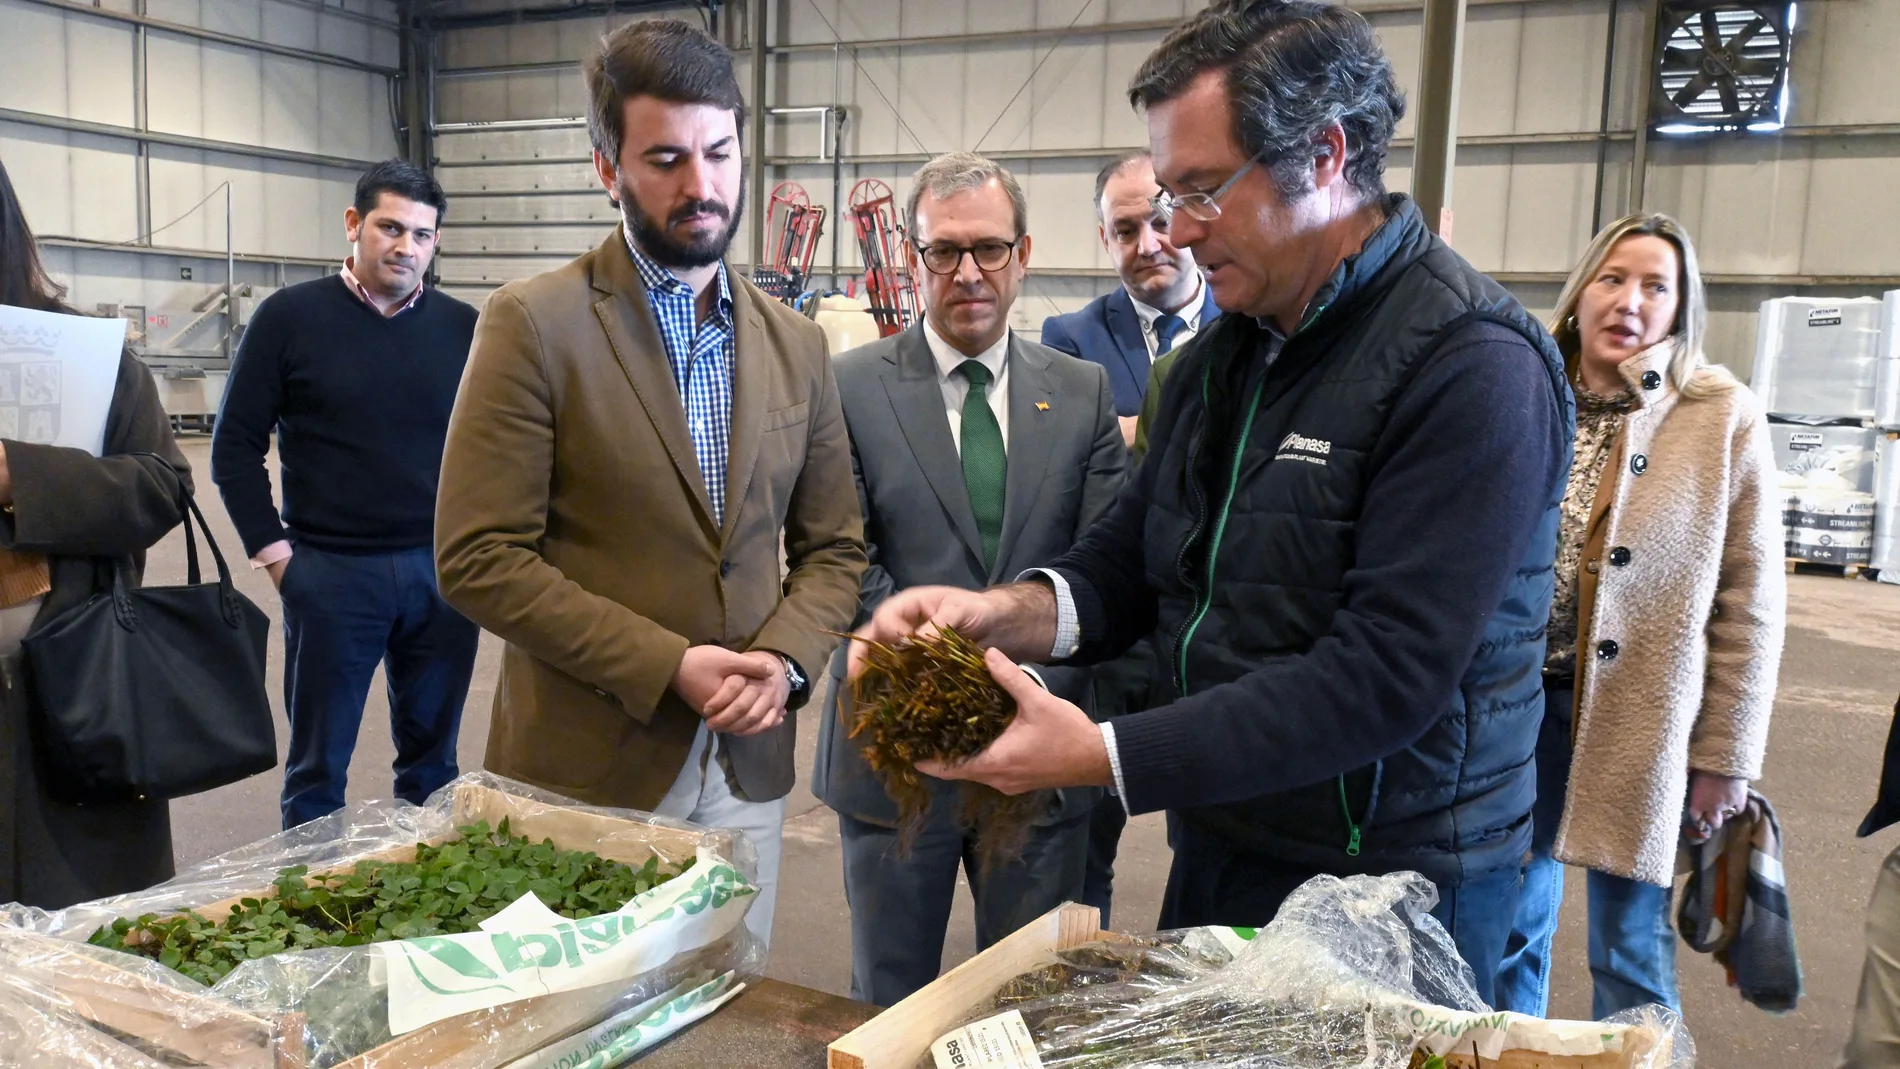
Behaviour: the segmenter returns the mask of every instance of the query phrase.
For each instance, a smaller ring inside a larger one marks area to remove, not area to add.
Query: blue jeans
[[[1533,845],[1523,871],[1523,884],[1514,924],[1498,979],[1498,1008],[1541,1017],[1547,1015],[1553,938],[1557,930],[1563,894],[1564,866],[1551,855],[1563,810],[1570,769],[1572,689],[1552,687],[1546,691],[1546,709],[1537,746],[1538,797],[1533,812]],[[1676,967],[1676,934],[1670,920],[1673,890],[1590,869],[1586,873],[1589,929],[1588,950],[1593,990],[1593,1016],[1599,1019],[1652,1002],[1680,1012]]]
[[[1174,854],[1157,928],[1168,929],[1213,924],[1258,927],[1268,924],[1292,891],[1319,873],[1313,869],[1290,865],[1267,855],[1237,851],[1220,838],[1170,812],[1170,841]],[[1438,885],[1439,902],[1431,912],[1451,936],[1461,957],[1473,969],[1475,989],[1487,1005],[1494,1005],[1494,983],[1518,905],[1519,871],[1510,867],[1468,875],[1458,886]],[[1427,1000],[1445,1005],[1450,993],[1420,990]]]
[[[299,541],[283,575],[280,590],[286,646],[284,689],[290,739],[281,804],[282,826],[288,829],[343,807],[348,771],[374,670],[384,664],[395,750],[395,794],[417,805],[457,775],[456,745],[462,710],[472,675],[480,629],[439,597],[431,547],[361,554],[330,552]]]

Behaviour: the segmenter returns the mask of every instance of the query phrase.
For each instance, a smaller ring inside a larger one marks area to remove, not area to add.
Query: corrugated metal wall
[[[70,288],[68,299],[84,311],[103,303],[143,305],[153,312],[190,307],[224,284],[226,234],[223,183],[230,182],[238,282],[273,285],[330,270],[347,253],[342,217],[359,171],[370,161],[398,154],[391,114],[391,76],[401,61],[394,0],[103,0],[101,7],[36,0],[0,0],[0,152],[32,225],[47,247],[48,268]],[[213,330],[180,342],[201,347],[218,341]]]
[[[903,195],[909,174],[928,154],[972,147],[1006,160],[1027,186],[1035,244],[1032,280],[1014,314],[1018,328],[1034,331],[1051,312],[1071,310],[1113,284],[1096,236],[1091,199],[1093,174],[1108,153],[1144,142],[1145,128],[1125,102],[1125,83],[1169,23],[1201,4],[1176,0],[773,0],[769,106],[841,105],[848,109],[842,186],[881,177]],[[1900,272],[1900,213],[1880,210],[1881,192],[1900,180],[1900,95],[1891,91],[1891,48],[1900,37],[1900,4],[1890,0],[1816,0],[1799,5],[1788,131],[1778,134],[1650,141],[1646,205],[1680,215],[1698,237],[1715,307],[1710,354],[1746,373],[1752,355],[1755,305],[1785,292],[1874,293]],[[1534,307],[1546,308],[1591,234],[1610,0],[1474,0],[1468,12],[1454,199],[1456,246],[1480,268],[1498,273]],[[613,212],[594,186],[581,129],[445,132],[436,142],[445,184],[465,194],[454,218],[515,224],[453,235],[443,270],[472,298],[505,279],[548,268],[596,242]],[[447,124],[578,116],[585,110],[578,74],[569,69],[441,78],[437,90],[438,120]],[[440,45],[443,69],[574,62],[606,25],[598,20],[448,32]],[[1604,186],[1606,219],[1624,210],[1641,80],[1642,5],[1624,2],[1617,22]],[[819,118],[801,114],[768,119],[769,182],[791,177],[805,184],[818,204],[833,205],[832,166],[820,156]],[[1421,14],[1414,3],[1364,0],[1404,86],[1416,85]],[[1402,140],[1387,175],[1392,189],[1409,187],[1410,149]],[[848,237],[841,264],[848,273],[858,261]],[[817,255],[821,271],[830,259],[828,236]]]

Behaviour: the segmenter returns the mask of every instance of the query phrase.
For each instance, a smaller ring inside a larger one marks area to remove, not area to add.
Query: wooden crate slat
[[[81,1017],[216,1069],[306,1069],[301,1013],[270,1022],[150,980],[133,968],[122,969],[77,949],[64,952],[57,987]],[[339,1069],[494,1069],[596,1022],[619,994],[616,984],[549,995],[446,1019],[396,1039],[343,1064]],[[695,857],[702,840],[731,857],[733,835],[715,830],[699,832],[628,820],[529,799],[477,784],[462,784],[455,789],[455,824],[486,820],[493,826],[508,817],[512,833],[638,866],[656,854],[672,865]],[[360,860],[406,860],[413,857],[414,844],[401,844],[323,870],[349,872]],[[241,899],[269,894],[268,881],[256,890],[193,910],[213,921],[222,920]],[[34,937],[56,954],[62,941],[52,937]],[[0,944],[0,965],[5,963],[4,944]]]
[[[504,1065],[597,1022],[619,997],[622,987],[612,984],[532,998],[446,1019],[401,1036],[339,1066],[335,1069],[483,1069]]]
[[[935,1041],[962,1023],[1008,981],[1047,962],[1051,954],[1096,940],[1126,938],[1099,928],[1099,912],[1093,908],[1068,902],[998,942],[830,1045],[827,1069],[913,1069]],[[1499,1059],[1485,1058],[1481,1067],[1467,1053],[1447,1055],[1449,1069],[1628,1069],[1663,1040],[1647,1030],[1622,1026],[1604,1026],[1625,1030],[1624,1051],[1587,1056],[1559,1055],[1516,1049],[1505,1050]]]
[[[56,937],[29,937],[0,942],[0,963],[14,954],[30,954],[36,965],[35,983],[58,992],[75,1015],[217,1069],[279,1069],[277,1024],[248,1014],[218,1001],[151,980],[135,970],[121,969],[78,948],[66,949]]]
[[[828,1069],[912,1069],[937,1039],[955,1027],[1011,979],[1046,963],[1053,951],[1069,949],[1105,936],[1100,927],[1100,913],[1093,907],[1068,902],[993,945],[832,1044],[828,1051]]]

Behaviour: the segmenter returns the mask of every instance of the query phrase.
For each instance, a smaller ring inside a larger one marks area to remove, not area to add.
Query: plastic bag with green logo
[[[205,862],[150,890],[51,913],[0,906],[0,932],[18,932],[9,980],[60,1013],[11,1013],[0,990],[0,1030],[31,1016],[38,1047],[83,1047],[108,1034],[166,1063],[218,1064],[176,1049],[201,1033],[267,1028],[268,1041],[314,1069],[350,1062],[350,1069],[496,1069],[617,1020],[638,1036],[681,1026],[714,1009],[763,969],[763,952],[741,923],[756,894],[754,853],[743,835],[625,810],[590,807],[485,772],[450,783],[424,806],[368,802]],[[119,1010],[141,1001],[169,1007],[198,1006],[210,1024],[178,1030]],[[74,970],[108,975],[106,987],[80,999]]]

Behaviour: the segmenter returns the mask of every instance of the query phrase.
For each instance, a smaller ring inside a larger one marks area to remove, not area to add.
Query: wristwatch
[[[809,700],[811,687],[809,679],[795,661],[787,655],[774,651],[783,663],[785,668],[789,689],[786,708],[790,711],[799,709]]]

